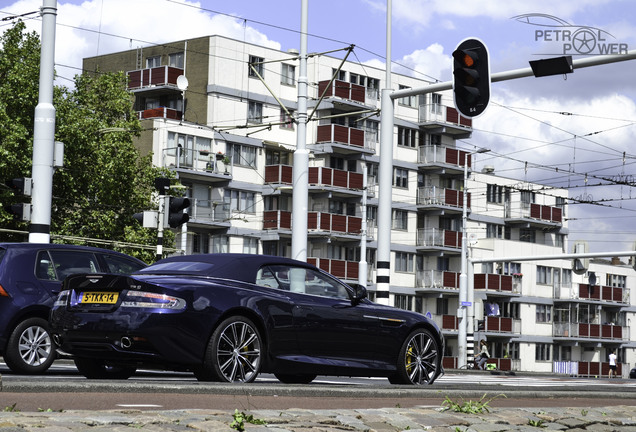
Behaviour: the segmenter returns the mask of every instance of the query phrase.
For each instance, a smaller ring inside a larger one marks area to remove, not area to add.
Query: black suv
[[[7,365],[13,372],[27,374],[40,374],[48,369],[56,357],[55,345],[49,332],[48,319],[49,313],[65,277],[75,273],[106,273],[129,274],[146,266],[142,261],[119,252],[86,246],[25,243],[0,243],[0,353]]]

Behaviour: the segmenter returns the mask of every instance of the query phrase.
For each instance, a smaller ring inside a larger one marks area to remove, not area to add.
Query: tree
[[[142,129],[133,108],[131,96],[126,89],[126,76],[122,73],[98,73],[94,75],[83,74],[75,77],[73,89],[56,85],[54,96],[56,111],[56,140],[64,143],[64,167],[56,170],[53,179],[53,207],[51,225],[51,235],[69,236],[153,245],[156,241],[156,232],[141,227],[132,217],[134,213],[152,207],[155,177],[171,177],[169,172],[152,166],[151,155],[142,157],[133,143]],[[37,85],[39,77],[39,41],[36,34],[24,35],[24,24],[19,23],[3,35],[3,46],[0,52],[0,78],[7,77],[12,84],[7,84],[5,79],[0,80],[0,178],[30,176],[33,135],[33,113],[38,100]],[[154,257],[154,251],[124,251],[150,262]],[[164,245],[169,248],[174,237],[169,231],[164,236]],[[0,213],[0,223],[11,226],[7,213]],[[25,64],[27,74],[16,70],[15,64]],[[0,232],[0,238],[7,235]],[[9,192],[2,190],[3,196]]]

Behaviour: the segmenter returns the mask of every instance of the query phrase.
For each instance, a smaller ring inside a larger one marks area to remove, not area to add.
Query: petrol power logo
[[[552,15],[532,13],[511,17],[517,21],[534,27],[534,41],[544,43],[553,52],[541,53],[541,55],[596,55],[619,54],[628,54],[628,44],[618,42],[614,36],[606,31],[595,27],[571,24],[566,21]]]

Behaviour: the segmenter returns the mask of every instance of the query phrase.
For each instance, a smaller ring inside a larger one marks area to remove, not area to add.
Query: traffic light
[[[165,211],[165,218],[164,227],[176,228],[189,221],[189,215],[183,212],[183,210],[189,207],[191,203],[189,198],[183,197],[167,197],[167,201]]]
[[[137,220],[144,228],[152,228],[157,229],[158,213],[157,211],[153,211],[152,210],[133,214],[133,219]]]
[[[30,221],[31,217],[31,204],[27,203],[17,203],[19,204],[4,205],[4,210],[13,215],[14,215],[14,219],[21,221]]]
[[[13,190],[16,195],[31,196],[32,190],[32,179],[24,177],[25,178],[14,178],[6,181],[6,185]]]
[[[453,89],[455,105],[458,111],[463,115],[467,117],[474,117],[480,115],[486,108],[488,104],[490,95],[490,80],[488,51],[484,44],[478,39],[466,39],[459,44],[456,50],[452,53],[453,59]]]

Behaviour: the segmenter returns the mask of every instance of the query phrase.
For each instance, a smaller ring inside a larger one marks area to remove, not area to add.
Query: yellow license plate
[[[105,304],[115,304],[118,299],[118,293],[114,292],[81,292],[81,298],[80,303]]]

